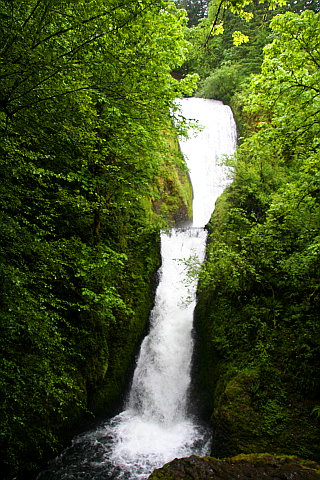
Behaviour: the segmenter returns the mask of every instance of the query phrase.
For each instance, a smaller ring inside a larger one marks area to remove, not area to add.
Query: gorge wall
[[[67,244],[68,248],[72,245],[73,256],[68,258],[58,250],[57,243],[52,242],[52,249],[42,242],[42,248],[46,247],[46,259],[39,255],[32,275],[39,276],[40,265],[51,266],[52,271],[46,270],[40,274],[51,290],[51,306],[46,309],[51,323],[58,314],[51,311],[59,311],[59,330],[52,332],[43,320],[28,340],[23,332],[18,342],[11,345],[8,340],[6,347],[12,358],[12,378],[11,383],[15,400],[2,404],[2,420],[6,426],[1,445],[2,477],[7,478],[28,478],[51,457],[55,456],[71,439],[73,435],[94,422],[98,415],[109,416],[120,408],[133,367],[136,353],[148,325],[149,314],[152,307],[157,280],[156,273],[160,264],[160,227],[173,223],[177,220],[186,221],[191,210],[192,191],[176,139],[173,134],[168,141],[169,146],[164,154],[161,168],[151,196],[142,196],[134,207],[115,209],[117,214],[94,219],[99,242],[95,249],[76,239],[76,232],[69,232],[65,236],[73,234]],[[11,254],[10,262],[35,262],[21,237],[21,249]],[[91,223],[85,226],[82,219],[80,235],[86,239]],[[83,294],[88,300],[88,305],[81,308]],[[24,314],[32,322],[32,317],[25,306]],[[34,295],[41,298],[41,290],[38,285]],[[39,336],[39,347],[34,347],[35,335]],[[19,382],[13,368],[19,368]],[[59,265],[60,274],[56,273],[55,264]],[[57,304],[54,295],[65,305]],[[162,207],[156,208],[156,201]]]
[[[197,340],[195,362],[195,392],[203,392],[198,400],[204,417],[211,419],[213,434],[212,455],[220,458],[234,455],[266,452],[274,454],[298,455],[304,458],[319,461],[320,449],[319,419],[317,412],[319,384],[317,380],[319,369],[317,357],[318,348],[316,338],[312,336],[317,328],[317,316],[313,297],[305,305],[302,292],[297,306],[292,304],[293,294],[289,282],[277,286],[278,277],[273,286],[261,285],[261,278],[255,278],[254,265],[248,262],[249,250],[239,250],[239,238],[244,239],[248,225],[239,209],[237,185],[232,185],[219,199],[209,225],[210,231],[206,265],[200,281],[198,301],[196,309],[195,327]],[[263,264],[262,252],[254,252],[261,268]]]

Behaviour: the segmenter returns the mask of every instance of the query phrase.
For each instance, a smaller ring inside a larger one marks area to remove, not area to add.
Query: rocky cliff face
[[[318,318],[311,300],[300,300],[297,287],[287,287],[285,274],[279,275],[271,289],[263,289],[264,282],[271,278],[266,269],[261,269],[261,282],[254,279],[250,272],[254,260],[248,255],[248,251],[236,245],[240,237],[242,242],[245,234],[243,224],[237,223],[235,219],[239,212],[231,188],[218,199],[214,213],[208,227],[209,237],[205,267],[200,276],[197,306],[195,314],[195,345],[193,401],[199,408],[204,418],[211,421],[213,434],[212,455],[220,458],[231,457],[241,453],[248,454],[266,451],[276,455],[294,455],[316,461],[320,461],[319,396],[319,346],[318,333]],[[273,295],[277,292],[279,304],[279,320],[275,321],[275,305]],[[299,310],[299,316],[293,313]],[[264,260],[260,255],[259,262]]]
[[[254,455],[241,455],[223,460],[219,460],[212,457],[199,457],[193,456],[183,459],[176,459],[161,468],[154,471],[149,478],[149,480],[233,480],[239,479],[266,480],[318,480],[320,477],[320,465],[314,462],[310,462],[302,460],[297,457],[281,456],[274,456],[266,454]]]

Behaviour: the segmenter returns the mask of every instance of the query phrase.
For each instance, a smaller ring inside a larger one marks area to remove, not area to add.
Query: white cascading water
[[[129,397],[124,411],[93,431],[76,437],[72,445],[45,471],[38,476],[38,480],[51,479],[137,479],[146,479],[152,470],[177,457],[184,457],[192,454],[203,455],[208,454],[209,444],[207,432],[188,412],[188,394],[193,344],[192,336],[193,313],[195,305],[196,280],[186,282],[186,267],[184,261],[192,256],[202,262],[205,254],[206,234],[204,227],[209,220],[216,200],[228,183],[226,167],[220,165],[218,159],[225,155],[233,154],[236,142],[236,128],[230,108],[217,101],[195,98],[178,100],[183,117],[198,121],[204,128],[190,139],[180,141],[180,147],[186,158],[194,193],[193,212],[193,223],[187,228],[175,228],[161,234],[161,245],[162,263],[154,308],[151,314],[150,332],[142,343]]]
[[[225,166],[221,165],[221,161],[225,155],[233,155],[236,145],[236,127],[231,109],[219,101],[197,98],[188,98],[180,101],[182,113],[186,118],[194,119],[198,121],[199,125],[203,127],[202,131],[188,139],[180,141],[180,147],[186,158],[192,184],[194,197],[193,202],[193,226],[203,228],[208,222],[214,209],[215,202],[229,182],[228,175],[228,170]]]

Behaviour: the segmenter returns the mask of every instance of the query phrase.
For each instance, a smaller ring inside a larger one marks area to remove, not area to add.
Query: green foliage
[[[207,13],[209,0],[175,0],[175,2],[179,8],[182,8],[186,10],[188,15],[188,26],[190,27],[198,24],[199,21],[206,16]]]
[[[58,0],[13,2],[6,0],[0,6],[1,25],[0,40],[1,69],[0,104],[0,214],[1,244],[0,248],[1,390],[4,394],[0,406],[1,428],[1,470],[11,475],[31,469],[66,440],[75,424],[88,408],[94,411],[110,409],[118,399],[146,322],[151,302],[152,278],[159,263],[158,232],[162,219],[150,214],[150,203],[155,196],[162,196],[159,178],[167,162],[173,171],[184,168],[182,158],[168,151],[165,129],[174,137],[178,128],[171,126],[170,113],[176,97],[192,91],[195,78],[187,77],[180,83],[169,73],[183,61],[189,45],[184,38],[185,14],[170,1],[160,0],[118,1],[82,1]]]
[[[199,327],[205,358],[213,357],[216,370],[213,376],[218,394],[215,422],[229,421],[235,449],[240,448],[244,451],[256,451],[265,445],[261,430],[269,439],[268,451],[281,452],[285,444],[288,453],[318,458],[319,433],[316,413],[320,387],[319,382],[320,364],[319,293],[320,179],[319,76],[319,62],[320,20],[319,13],[307,10],[300,14],[288,13],[274,18],[271,24],[276,36],[273,42],[265,48],[261,74],[253,77],[249,89],[242,92],[248,133],[238,149],[237,158],[229,161],[233,168],[233,183],[220,199],[210,224],[211,235],[205,265],[200,275],[198,316],[205,326]],[[244,403],[226,395],[247,367],[258,373],[251,384],[240,382]],[[229,390],[220,384],[226,377],[226,363],[232,371],[229,378]],[[210,334],[210,340],[204,338],[204,331]]]
[[[230,77],[228,70],[232,68],[232,83],[228,82],[231,89],[228,98],[241,89],[242,82],[251,75],[260,72],[263,55],[263,47],[273,38],[269,23],[272,17],[291,7],[280,7],[286,2],[274,2],[246,1],[232,2],[224,1],[213,1],[209,4],[208,15],[201,20],[198,25],[188,29],[187,34],[192,46],[186,62],[180,74],[187,72],[197,72],[200,76],[200,84],[201,94],[213,98],[209,95],[216,94],[215,90],[211,93],[207,86],[207,77],[215,76],[216,70],[218,76]]]
[[[239,82],[241,82],[241,73],[239,73],[240,66],[236,65],[224,65],[218,68],[210,75],[204,80],[201,86],[197,91],[197,96],[204,98],[212,98],[223,102],[229,104],[232,97],[238,89],[239,85]]]
[[[274,39],[276,34],[270,27],[270,23],[273,18],[285,12],[319,11],[319,2],[311,0],[307,2],[266,2],[257,0],[233,2],[216,0],[210,2],[207,15],[203,17],[199,23],[188,29],[187,36],[192,45],[186,63],[177,73],[182,76],[187,72],[197,72],[200,77],[200,82],[197,95],[221,100],[231,105],[237,117],[238,124],[242,121],[241,114],[237,112],[242,108],[242,102],[238,95],[251,75],[260,73],[263,59],[263,48]],[[241,124],[238,128],[242,131]]]

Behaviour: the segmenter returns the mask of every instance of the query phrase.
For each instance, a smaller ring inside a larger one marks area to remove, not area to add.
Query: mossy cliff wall
[[[320,457],[319,387],[319,361],[315,351],[319,352],[316,339],[317,314],[311,315],[312,311],[309,302],[306,307],[302,300],[294,306],[290,286],[280,297],[275,288],[263,288],[254,277],[253,266],[245,249],[239,249],[237,245],[239,237],[245,238],[243,223],[239,219],[239,209],[235,203],[234,189],[230,187],[219,199],[209,225],[210,232],[205,266],[200,279],[197,305],[195,315],[195,331],[196,341],[194,363],[194,379],[193,391],[195,404],[205,418],[211,421],[213,436],[212,455],[218,457],[232,456],[241,453],[264,452],[295,455],[318,461]],[[282,313],[275,322],[275,296],[279,298],[277,307]],[[292,310],[299,307],[299,315],[291,315]],[[263,259],[258,259],[260,266]]]
[[[233,480],[239,479],[268,480],[289,480],[293,479],[300,480],[318,480],[320,477],[320,465],[315,462],[308,461],[304,461],[296,457],[282,456],[274,456],[266,454],[259,455],[241,455],[223,460],[219,460],[211,457],[199,457],[193,456],[183,459],[176,459],[161,468],[154,471],[149,478],[149,480]]]
[[[169,156],[174,161],[162,163],[161,174],[158,179],[156,190],[152,203],[152,210],[166,220],[169,225],[183,225],[192,218],[192,209],[193,191],[189,175],[185,165],[181,151],[178,143],[178,139],[166,132],[167,143],[167,149]]]
[[[15,328],[19,329],[19,336],[13,337],[12,344],[6,341],[6,376],[3,380],[6,387],[5,396],[1,399],[0,478],[28,478],[50,458],[58,454],[77,432],[101,416],[108,417],[121,408],[141,340],[148,327],[149,314],[152,307],[157,280],[156,273],[160,265],[160,229],[178,221],[187,221],[191,210],[192,191],[176,139],[170,138],[167,151],[163,156],[160,172],[152,195],[147,196],[137,191],[137,201],[112,206],[104,212],[97,210],[94,216],[74,217],[82,225],[71,235],[70,226],[61,241],[41,242],[46,254],[37,255],[38,244],[32,244],[35,252],[27,251],[25,238],[15,243],[15,256],[6,258],[8,263],[17,263],[27,270],[31,262],[32,278],[38,281],[35,292],[27,282],[16,288],[14,299],[16,310],[24,316],[26,327],[15,318]],[[14,319],[13,305],[9,311]],[[160,206],[155,208],[156,200]]]
[[[188,221],[192,213],[192,189],[182,156],[179,150],[178,141],[170,134],[168,138],[168,150],[167,155],[162,164],[161,170],[155,190],[156,202],[154,198],[145,199],[141,205],[150,223],[150,229],[131,237],[126,236],[124,227],[124,235],[121,240],[123,248],[127,256],[126,269],[118,279],[120,296],[125,299],[130,310],[125,312],[117,311],[117,321],[108,328],[103,344],[98,351],[98,356],[108,348],[108,360],[107,364],[95,357],[88,371],[88,409],[96,414],[111,414],[121,406],[130,377],[133,372],[135,357],[138,351],[142,338],[148,327],[149,314],[153,305],[155,291],[157,284],[157,271],[161,264],[160,249],[160,236],[159,227]]]
[[[151,232],[143,234],[137,239],[126,240],[128,257],[127,270],[120,287],[121,295],[130,300],[132,310],[131,321],[125,316],[118,315],[116,324],[110,327],[107,333],[107,340],[109,347],[109,361],[107,371],[103,373],[104,367],[102,363],[100,378],[103,378],[102,382],[98,382],[98,387],[93,389],[90,395],[89,405],[95,412],[106,411],[106,406],[112,410],[122,397],[125,391],[125,386],[132,370],[133,360],[146,329],[150,311],[152,307],[157,280],[156,273],[160,265],[160,241],[159,230],[151,228]],[[170,136],[168,140],[168,147],[169,157],[173,161],[162,164],[161,173],[159,177],[155,196],[144,201],[142,206],[149,217],[150,224],[159,224],[165,227],[183,224],[189,221],[192,216],[192,187],[178,145],[177,139]],[[92,372],[96,371],[93,366]]]

